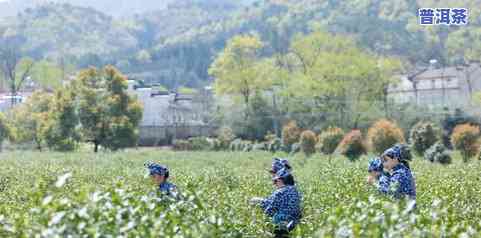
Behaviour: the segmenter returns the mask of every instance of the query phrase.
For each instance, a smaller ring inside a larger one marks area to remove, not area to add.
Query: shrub
[[[339,144],[343,138],[344,134],[343,130],[337,127],[329,127],[328,129],[322,132],[319,136],[318,142],[316,146],[316,148],[319,152],[327,155],[330,154],[334,153],[334,152]]]
[[[301,151],[307,156],[309,156],[315,153],[315,146],[317,141],[316,138],[316,134],[313,132],[309,130],[305,130],[307,131],[302,132],[300,137],[300,141]]]
[[[409,146],[405,144],[396,144],[395,146],[401,147],[400,148],[401,152],[399,153],[401,153],[401,157],[405,159],[403,160],[411,161],[413,157],[412,158],[412,154],[411,151],[410,146]]]
[[[245,118],[241,119],[240,123],[242,130],[241,137],[251,140],[256,140],[260,141],[263,140],[268,132],[273,130],[273,119],[271,114],[272,110],[270,106],[266,100],[261,93],[256,90],[256,92],[251,99],[249,105],[247,109],[249,115],[246,120]]]
[[[301,130],[297,125],[295,121],[290,121],[288,124],[283,127],[282,132],[282,141],[284,148],[288,151],[291,149],[293,144],[298,142],[301,132]]]
[[[443,164],[450,164],[452,160],[452,159],[449,152],[447,151],[445,146],[441,142],[437,142],[428,149],[425,151],[424,158],[425,159],[431,162],[437,162]]]
[[[435,127],[434,123],[428,122],[423,122],[421,121],[412,128],[410,132],[410,142],[414,151],[419,155],[423,155],[425,151],[435,144],[439,137],[439,129]]]
[[[366,153],[366,147],[363,140],[361,131],[357,130],[354,130],[347,134],[346,134],[340,143],[336,151],[341,154],[345,156],[352,161],[356,160],[357,159],[362,155]]]
[[[12,131],[10,127],[7,123],[7,119],[4,117],[2,113],[0,113],[0,152],[2,151],[2,147],[3,141],[10,137],[11,137],[12,133],[10,132]]]
[[[282,147],[282,140],[276,136],[277,135],[271,132],[268,132],[264,139],[265,139],[266,149],[267,150],[273,153],[274,153],[281,149]]]
[[[188,151],[192,150],[192,144],[187,140],[174,140],[173,145],[173,150],[178,151]]]
[[[281,150],[282,146],[282,140],[279,138],[275,138],[275,139],[269,142],[268,146],[268,150],[273,153],[277,152],[277,151]]]
[[[367,138],[370,146],[373,151],[377,153],[381,153],[383,152],[397,143],[404,143],[404,136],[403,132],[395,123],[385,119],[382,119],[374,123],[370,129],[369,127]]]
[[[228,149],[230,145],[230,144],[235,138],[235,136],[232,129],[228,127],[222,127],[218,132],[218,139],[220,142],[220,149]]]
[[[207,139],[208,138],[202,137],[192,137],[194,138],[189,138],[188,141],[191,145],[191,150],[198,151],[205,151],[210,150],[211,146],[211,145]]]
[[[454,115],[450,115],[443,120],[442,119],[443,137],[443,142],[446,147],[450,149],[452,149],[454,145],[452,145],[451,137],[455,127],[462,124],[469,124],[479,126],[479,120],[471,116],[466,115],[461,109],[456,109]]]
[[[478,150],[478,139],[480,131],[478,126],[474,126],[469,124],[463,124],[455,127],[451,136],[451,142],[455,149],[460,150],[464,162],[467,162],[471,157],[475,156]]]

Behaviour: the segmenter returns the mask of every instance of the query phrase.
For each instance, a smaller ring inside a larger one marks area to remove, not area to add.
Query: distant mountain
[[[61,57],[78,58],[90,54],[105,55],[128,49],[135,48],[137,44],[137,40],[124,28],[116,23],[112,17],[104,14],[91,8],[77,7],[67,4],[48,3],[34,8],[28,8],[23,12],[19,13],[15,18],[11,20],[9,27],[26,39],[23,48],[26,54],[37,59],[45,58],[58,59]]]
[[[267,56],[288,51],[291,40],[296,35],[318,30],[353,37],[360,47],[375,54],[395,56],[408,63],[415,64],[437,59],[444,64],[462,62],[465,55],[481,52],[481,18],[471,17],[480,15],[481,0],[462,0],[466,8],[470,9],[470,21],[468,26],[454,27],[450,26],[422,27],[417,23],[417,8],[422,7],[448,6],[449,0],[438,0],[434,6],[431,0],[401,0],[397,1],[357,0],[165,0],[0,0],[0,15],[15,15],[7,18],[0,18],[0,36],[4,30],[13,30],[27,41],[22,45],[25,56],[54,61],[63,60],[79,69],[92,65],[97,66],[112,64],[133,78],[150,83],[159,83],[170,89],[180,86],[200,87],[210,83],[212,79],[206,71],[229,39],[238,34],[257,33],[265,44],[262,55]]]
[[[91,7],[106,14],[117,17],[125,16],[129,16],[142,13],[148,11],[159,10],[165,8],[170,3],[175,1],[173,0],[4,0],[0,0],[0,17],[5,16],[14,16],[27,8],[32,8],[49,2],[62,3],[67,3],[76,6],[87,7]]]
[[[248,5],[257,0],[187,0],[189,1],[181,0],[182,1],[176,0],[0,0],[0,17],[13,16],[27,8],[32,8],[44,4],[53,2],[54,3],[65,3],[82,7],[91,7],[108,15],[116,17],[126,17],[164,9],[170,4],[174,4],[178,2],[184,2],[200,3],[209,5],[230,4],[241,4]]]

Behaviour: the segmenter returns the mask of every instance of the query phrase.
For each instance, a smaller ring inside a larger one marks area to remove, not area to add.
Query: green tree
[[[9,91],[11,95],[16,96],[17,94],[22,88],[29,77],[34,64],[33,60],[26,58],[22,58],[22,54],[21,49],[23,42],[23,38],[12,31],[7,31],[1,36],[0,34],[0,77],[5,81]],[[12,96],[11,103],[12,105],[16,103],[16,100]]]
[[[34,141],[38,150],[40,150],[44,147],[46,134],[48,128],[50,124],[50,120],[53,105],[54,95],[43,92],[37,91],[29,97],[25,103],[17,106],[12,110],[11,117],[11,123],[16,132],[16,143],[24,143]]]
[[[32,69],[31,76],[33,82],[37,84],[36,86],[41,88],[48,89],[56,89],[62,87],[62,81],[63,75],[62,68],[51,62],[45,60],[41,60],[43,61],[36,62]]]
[[[76,149],[79,141],[80,141],[80,135],[78,129],[79,122],[75,102],[75,96],[72,91],[71,91],[66,88],[62,88],[55,92],[54,99],[49,111],[48,119],[45,134],[45,138],[48,148],[59,151],[71,151]]]
[[[13,135],[10,126],[8,125],[6,117],[1,113],[0,114],[0,153],[2,150],[2,146],[4,141],[9,138],[12,138]]]
[[[228,42],[226,48],[218,56],[209,69],[209,74],[215,77],[215,92],[220,95],[227,95],[236,97],[240,97],[245,109],[245,118],[249,118],[249,107],[251,103],[251,98],[255,95],[256,91],[267,88],[270,86],[269,80],[267,80],[258,73],[262,70],[263,63],[260,63],[259,54],[263,44],[257,36],[247,35],[240,35],[233,38]]]
[[[387,85],[394,80],[388,75],[396,70],[399,64],[397,60],[374,56],[358,48],[353,40],[345,37],[332,35],[322,32],[315,32],[308,35],[300,35],[295,38],[291,46],[290,54],[296,57],[291,57],[289,87],[289,102],[293,102],[299,106],[288,106],[293,109],[301,109],[302,114],[323,114],[329,124],[336,124],[345,127],[357,128],[360,122],[379,116],[380,112],[372,113],[364,113],[381,107],[375,104],[386,96]],[[292,101],[292,96],[296,99]],[[309,127],[313,125],[304,125]],[[319,123],[315,121],[311,123]]]
[[[253,97],[248,109],[250,116],[245,122],[243,119],[241,125],[245,125],[241,128],[243,132],[239,135],[243,135],[244,138],[251,140],[263,140],[266,134],[273,129],[273,119],[270,113],[271,109],[264,98],[259,94],[261,93],[256,93]]]
[[[85,140],[94,144],[94,151],[98,152],[99,146],[114,150],[136,145],[138,137],[138,126],[142,117],[142,107],[139,101],[127,94],[127,78],[112,66],[107,66],[102,71],[92,68],[82,71],[79,75],[74,86],[78,93],[78,106],[81,125],[81,131]]]

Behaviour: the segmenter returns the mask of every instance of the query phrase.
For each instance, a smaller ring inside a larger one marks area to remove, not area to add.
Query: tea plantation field
[[[175,152],[150,149],[140,149],[111,154],[31,152],[9,152],[0,154],[0,237],[269,237],[272,229],[269,222],[259,209],[249,206],[248,201],[252,196],[268,196],[273,190],[269,174],[264,170],[270,166],[273,154],[262,152],[242,153],[220,152]],[[453,164],[445,166],[424,161],[418,157],[411,164],[416,177],[418,197],[418,209],[413,213],[408,213],[405,204],[398,204],[380,195],[365,183],[367,156],[354,163],[340,157],[330,159],[319,155],[306,159],[302,154],[290,159],[295,177],[304,199],[304,216],[301,223],[293,233],[291,237],[481,237],[481,162],[474,160],[465,165],[457,155]],[[145,161],[155,161],[169,165],[171,172],[171,179],[182,191],[185,200],[177,202],[158,197],[143,165]]]

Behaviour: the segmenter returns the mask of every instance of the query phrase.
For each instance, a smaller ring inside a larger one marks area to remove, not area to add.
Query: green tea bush
[[[451,136],[451,142],[455,149],[459,150],[461,152],[464,162],[467,162],[471,158],[477,154],[479,146],[478,141],[480,131],[478,126],[474,126],[469,124],[463,124],[455,127]]]
[[[410,143],[414,151],[418,155],[423,155],[425,151],[435,144],[440,138],[440,134],[439,130],[434,123],[421,121],[416,124],[410,131]]]
[[[329,128],[322,132],[319,136],[318,142],[316,146],[316,148],[319,152],[324,154],[327,155],[334,153],[337,147],[343,138],[344,136],[344,132],[341,128],[335,127],[329,127]]]
[[[235,136],[232,129],[228,127],[222,127],[218,132],[218,139],[220,142],[219,148],[224,150],[228,149],[231,143],[235,138]]]
[[[373,124],[368,130],[367,139],[370,147],[372,151],[379,154],[383,152],[387,149],[398,143],[404,143],[405,140],[403,131],[395,123],[385,119],[381,119]]]
[[[298,127],[296,122],[294,121],[290,121],[283,127],[282,132],[282,138],[283,146],[286,151],[286,152],[290,152],[292,148],[292,145],[299,142],[300,136],[302,130]]]
[[[427,150],[426,151],[424,155],[424,159],[429,161],[432,162],[437,162],[443,164],[449,164],[453,161],[450,154],[445,147],[442,142],[438,142],[433,145]]]
[[[265,237],[272,237],[272,225],[261,209],[249,206],[247,201],[254,196],[269,196],[273,191],[271,177],[264,171],[273,159],[269,152],[181,152],[153,149],[133,149],[118,153],[99,153],[7,152],[2,154],[0,166],[0,237]],[[389,199],[377,192],[375,188],[365,183],[366,172],[365,161],[354,163],[341,159],[333,159],[330,164],[326,159],[307,159],[304,165],[295,157],[290,162],[294,169],[298,189],[303,195],[303,219],[290,236],[294,238],[312,237],[480,237],[481,191],[479,184],[480,163],[463,164],[460,159],[454,159],[450,166],[427,163],[422,160],[413,160],[410,165],[416,176],[416,186],[418,190],[417,207],[413,212],[413,204]],[[177,185],[183,198],[179,200],[173,200],[156,192],[156,187],[147,176],[143,164],[152,160],[167,165],[171,172],[170,180]],[[35,174],[34,179],[24,179],[28,174]]]
[[[302,132],[300,137],[300,141],[301,151],[307,156],[309,156],[315,153],[315,146],[317,142],[316,134],[313,132],[309,130],[305,130],[307,131]]]
[[[174,140],[173,145],[173,150],[180,151],[189,151],[193,150],[192,143],[191,144],[188,140],[184,140],[178,139],[180,140]]]
[[[362,155],[367,153],[366,147],[363,139],[361,131],[358,130],[354,130],[347,134],[346,134],[336,150],[339,153],[345,156],[350,160],[352,161],[356,160]]]
[[[194,138],[189,138],[188,141],[191,145],[190,149],[196,151],[206,151],[211,149],[212,147],[211,142],[210,144],[206,137],[192,137]]]

